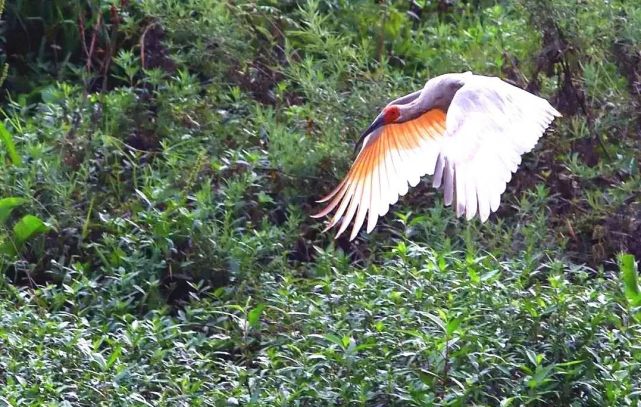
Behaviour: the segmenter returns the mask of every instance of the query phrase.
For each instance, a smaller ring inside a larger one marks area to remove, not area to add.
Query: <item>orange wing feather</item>
[[[318,202],[329,202],[323,210],[312,217],[324,217],[336,209],[334,216],[325,231],[342,222],[336,237],[340,236],[346,229],[351,221],[355,218],[350,240],[354,239],[364,222],[367,214],[368,219],[367,230],[368,234],[375,227],[378,217],[387,214],[390,205],[396,202],[398,197],[406,194],[409,186],[415,186],[423,175],[433,174],[440,149],[440,142],[445,132],[445,113],[439,109],[433,109],[410,121],[385,125],[370,135],[346,176],[334,190]]]

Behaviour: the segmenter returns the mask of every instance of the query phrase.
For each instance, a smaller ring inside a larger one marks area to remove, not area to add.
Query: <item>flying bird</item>
[[[521,162],[521,156],[532,149],[554,119],[561,116],[546,100],[496,78],[465,72],[446,74],[430,79],[422,89],[394,100],[386,105],[360,138],[356,145],[361,147],[348,173],[335,189],[317,202],[327,202],[326,208],[311,217],[321,218],[336,210],[324,232],[340,224],[336,237],[340,236],[354,219],[350,240],[355,238],[367,218],[367,234],[373,230],[379,217],[384,216],[392,205],[412,187],[416,186],[424,175],[433,175],[432,187],[443,189],[445,206],[454,205],[457,217],[464,215],[468,221],[478,214],[482,223],[499,208],[501,195]]]

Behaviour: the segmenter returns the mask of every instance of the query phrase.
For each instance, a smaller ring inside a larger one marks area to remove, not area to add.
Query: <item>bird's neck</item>
[[[404,122],[412,120],[420,116],[424,111],[419,104],[414,102],[404,105],[400,108],[401,112],[400,118],[399,122]]]
[[[459,89],[464,86],[467,80],[472,76],[470,72],[455,74],[447,74],[434,78],[427,83],[420,96],[416,101],[421,112],[425,112],[434,109],[439,109],[447,112],[454,96]]]

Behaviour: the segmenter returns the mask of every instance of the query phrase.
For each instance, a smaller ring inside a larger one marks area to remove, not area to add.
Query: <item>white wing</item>
[[[376,130],[364,140],[363,147],[343,181],[328,195],[318,202],[329,202],[324,209],[312,217],[323,217],[334,211],[334,215],[326,230],[338,225],[342,221],[336,237],[340,236],[347,228],[350,222],[354,219],[350,240],[354,239],[362,226],[368,213],[367,233],[371,231],[376,225],[378,217],[385,215],[398,198],[406,194],[409,188],[417,185],[424,174],[433,174],[441,142],[444,138],[446,117],[441,109],[432,109],[409,121],[385,125]]]
[[[497,210],[500,202],[500,197],[521,161],[521,155],[532,150],[546,129],[559,113],[545,100],[509,84],[497,78],[474,75],[455,93],[448,110],[446,120],[446,133],[436,167],[433,184],[437,188],[443,185],[446,205],[456,203],[456,215],[460,216],[465,213],[467,219],[471,219],[478,213],[481,221],[485,221],[490,213]]]

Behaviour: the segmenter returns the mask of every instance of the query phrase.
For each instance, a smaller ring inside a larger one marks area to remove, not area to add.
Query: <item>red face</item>
[[[398,107],[396,106],[392,106],[385,108],[383,112],[384,119],[384,123],[387,124],[395,122],[399,117],[400,115],[400,111]]]
[[[357,146],[370,134],[377,129],[384,125],[396,122],[396,121],[400,116],[400,109],[396,106],[390,106],[383,109],[382,116],[380,114],[377,118],[361,135],[359,139],[356,144]]]

